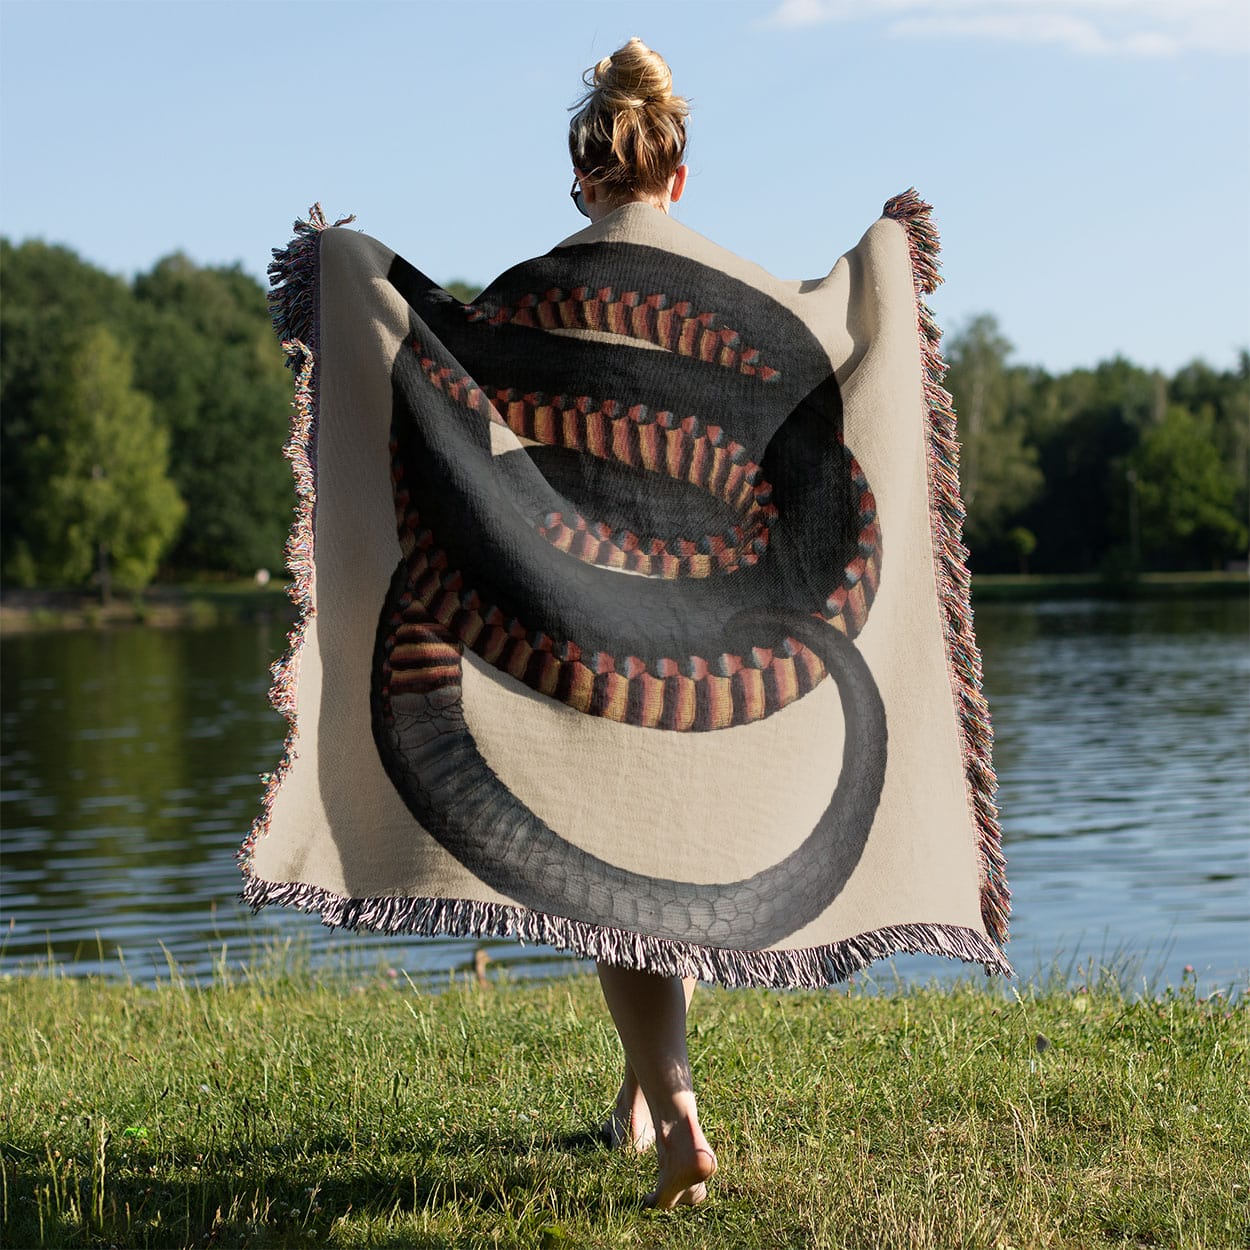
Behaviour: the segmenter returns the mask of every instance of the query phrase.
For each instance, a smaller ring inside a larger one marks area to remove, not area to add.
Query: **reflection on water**
[[[78,971],[118,971],[118,952],[137,981],[168,975],[168,960],[191,975],[209,977],[216,959],[246,960],[267,943],[296,935],[307,938],[318,959],[355,959],[437,976],[470,965],[477,945],[520,976],[574,967],[566,957],[513,943],[330,934],[313,918],[276,908],[254,917],[237,902],[236,850],[256,808],[260,774],[277,760],[284,726],[266,704],[267,665],[284,643],[279,624],[256,623],[209,630],[129,630],[22,636],[4,640],[0,660],[3,857],[0,912],[6,931],[0,968],[14,970],[48,956]],[[976,615],[997,739],[996,756],[1014,902],[1012,957],[1022,974],[1099,952],[1136,954],[1173,981],[1186,963],[1227,986],[1250,968],[1250,802],[1247,604],[1241,601],[985,605]],[[943,960],[898,960],[905,975],[931,976],[946,969]]]
[[[1209,600],[1189,603],[1049,603],[1026,608],[989,605],[978,614],[998,744],[996,752],[1016,913],[1013,955],[1106,950],[1149,954],[1148,971],[1162,963],[1173,980],[1186,963],[1227,984],[1250,967],[1250,670],[1246,602]]]

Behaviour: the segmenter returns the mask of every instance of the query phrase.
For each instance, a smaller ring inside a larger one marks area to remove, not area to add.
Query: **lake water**
[[[284,724],[266,705],[267,666],[283,645],[283,625],[275,622],[196,630],[129,630],[15,636],[0,643],[0,822],[0,971],[17,972],[54,961],[71,972],[127,975],[144,982],[168,977],[171,965],[203,981],[221,964],[244,965],[292,941],[316,962],[334,960],[372,975],[407,975],[429,981],[470,966],[478,945],[516,976],[542,975],[578,966],[563,955],[510,942],[392,938],[332,933],[310,916],[272,907],[254,918],[239,902],[235,853],[257,806],[260,774],[278,759]],[[1025,978],[1058,968],[1074,977],[1090,959],[1117,962],[1156,984],[1179,981],[1187,964],[1208,987],[1245,988],[1250,961],[1250,656],[1245,600],[1190,602],[1068,602],[982,605],[976,615],[997,739],[996,754],[1014,910],[1010,957]],[[925,979],[960,969],[937,959],[907,958],[894,965],[905,979]]]

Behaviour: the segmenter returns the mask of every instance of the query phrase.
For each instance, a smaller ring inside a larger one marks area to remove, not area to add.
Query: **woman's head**
[[[664,59],[635,37],[617,51],[601,60],[583,76],[587,88],[570,123],[569,148],[575,169],[590,178],[611,200],[663,196],[684,158],[688,105],[684,98],[672,94],[672,75]]]

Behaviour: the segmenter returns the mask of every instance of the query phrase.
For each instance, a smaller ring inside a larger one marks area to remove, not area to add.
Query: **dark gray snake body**
[[[838,894],[859,861],[871,827],[883,781],[886,757],[886,727],[883,705],[869,670],[853,643],[827,623],[811,618],[787,622],[789,632],[820,655],[840,694],[846,727],[842,760],[830,762],[830,772],[838,770],[838,784],[822,817],[801,845],[777,863],[748,878],[724,884],[697,884],[644,875],[614,865],[567,842],[513,794],[484,760],[462,714],[458,648],[436,624],[431,624],[431,642],[441,635],[447,651],[446,679],[422,692],[405,693],[388,706],[380,684],[375,683],[375,725],[389,725],[376,733],[383,764],[415,817],[456,859],[493,889],[538,911],[675,940],[739,949],[757,949],[776,943],[818,917]]]

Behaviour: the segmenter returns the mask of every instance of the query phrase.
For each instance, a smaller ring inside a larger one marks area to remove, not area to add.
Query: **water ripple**
[[[241,961],[279,940],[308,941],[315,959],[390,965],[437,977],[470,966],[476,946],[519,975],[542,975],[574,966],[567,957],[503,940],[411,939],[328,933],[311,916],[276,908],[254,917],[239,903],[235,851],[254,814],[263,773],[280,754],[281,725],[264,701],[266,667],[285,644],[280,626],[262,624],[201,631],[126,631],[12,638],[2,642],[0,738],[4,856],[0,911],[8,931],[0,951],[0,969],[13,970],[51,956],[79,972],[126,972],[140,981],[168,975],[170,962],[191,976],[209,978],[222,959]],[[1250,969],[1250,798],[1247,615],[1245,603],[1113,604],[1091,602],[979,607],[977,621],[995,727],[999,793],[1014,901],[1012,957],[1025,974],[1068,951],[1073,958],[1102,951],[1158,952],[1167,977],[1188,962],[1226,986]],[[944,961],[898,960],[904,974],[935,975]]]

